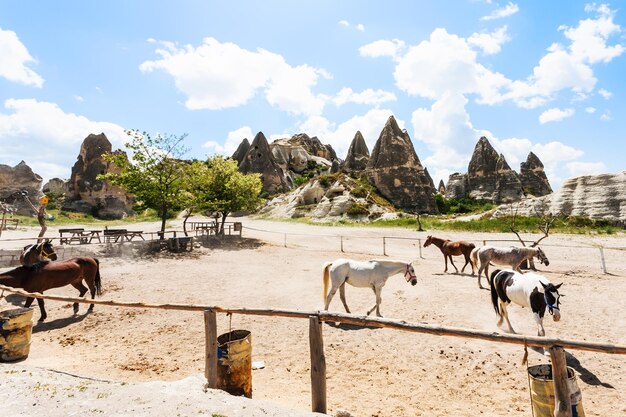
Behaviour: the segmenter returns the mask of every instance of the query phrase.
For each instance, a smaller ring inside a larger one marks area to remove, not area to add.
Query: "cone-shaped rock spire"
[[[343,169],[346,171],[364,170],[367,166],[370,156],[369,150],[365,141],[360,131],[357,131],[351,143],[345,160],[343,164]]]
[[[284,177],[283,171],[275,160],[265,137],[262,132],[257,133],[239,167],[239,170],[244,173],[260,173],[264,191],[270,194],[280,193],[288,190],[288,186]]]

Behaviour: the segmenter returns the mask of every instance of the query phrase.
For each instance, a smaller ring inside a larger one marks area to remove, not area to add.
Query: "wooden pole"
[[[286,249],[287,245],[287,235],[285,232],[284,237],[284,246]]]
[[[565,352],[561,346],[553,346],[550,350],[555,397],[555,402],[554,417],[572,417],[570,393],[567,384],[567,373]]]
[[[340,248],[342,253],[344,252],[343,241],[343,236],[340,236]]]
[[[605,260],[604,254],[603,247],[599,247],[601,259],[602,265],[602,269],[604,274],[607,274],[607,272]]]
[[[218,344],[217,341],[217,328],[216,313],[213,309],[204,311],[205,333],[205,374],[207,381],[207,387],[210,388],[216,389],[218,380],[217,371],[218,362],[217,357]]]
[[[422,248],[421,239],[418,239],[418,245],[419,255],[420,259],[423,259],[422,252]]]
[[[386,256],[387,256],[386,251],[386,239],[385,237],[381,238],[383,239],[383,255]]]
[[[326,391],[326,365],[324,351],[322,332],[322,323],[317,316],[309,316],[309,336],[310,346],[311,368],[311,383],[312,405],[312,411],[326,414],[327,410]]]

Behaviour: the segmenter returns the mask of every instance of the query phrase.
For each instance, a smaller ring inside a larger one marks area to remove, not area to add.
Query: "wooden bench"
[[[17,229],[20,219],[16,218],[4,218],[6,219],[2,219],[2,224],[0,225],[3,231],[4,230],[8,230],[8,225],[11,224],[14,226],[14,229]]]
[[[141,238],[141,240],[146,240],[143,236],[143,231],[130,231],[126,229],[105,229],[103,233],[105,238],[105,242],[111,242],[116,243],[122,241],[132,241],[136,237]]]
[[[74,242],[81,243],[87,243],[87,238],[83,236],[84,228],[68,228],[66,229],[59,229],[60,239],[60,244],[70,244]]]

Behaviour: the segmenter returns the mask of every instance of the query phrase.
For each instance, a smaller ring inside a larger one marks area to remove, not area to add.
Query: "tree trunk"
[[[161,228],[160,239],[164,241],[165,236],[164,231],[165,233],[166,221],[167,211],[167,207],[165,202],[162,203],[161,212]]]
[[[223,236],[225,231],[224,228],[226,217],[228,216],[229,212],[221,212],[222,217],[220,234]]]
[[[188,233],[186,227],[186,226],[188,219],[191,215],[192,214],[192,210],[190,208],[187,212],[187,213],[184,218],[183,225],[183,230],[184,234],[187,238],[188,235]]]

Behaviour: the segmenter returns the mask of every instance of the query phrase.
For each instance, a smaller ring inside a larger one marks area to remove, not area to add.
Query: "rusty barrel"
[[[528,367],[531,396],[531,404],[534,417],[554,417],[555,400],[554,387],[552,373],[552,368],[550,364],[541,364]],[[582,402],[582,395],[577,383],[575,373],[571,367],[567,367],[567,385],[570,393],[570,397],[572,408],[572,417],[585,417]]]
[[[31,340],[33,323],[32,324],[33,308],[17,308],[0,311],[0,361],[15,361],[28,357]]]
[[[251,335],[250,331],[244,330],[235,330],[218,336],[218,365],[217,369],[218,379],[217,388],[226,391],[233,395],[242,395],[249,398],[252,398],[252,380]]]

